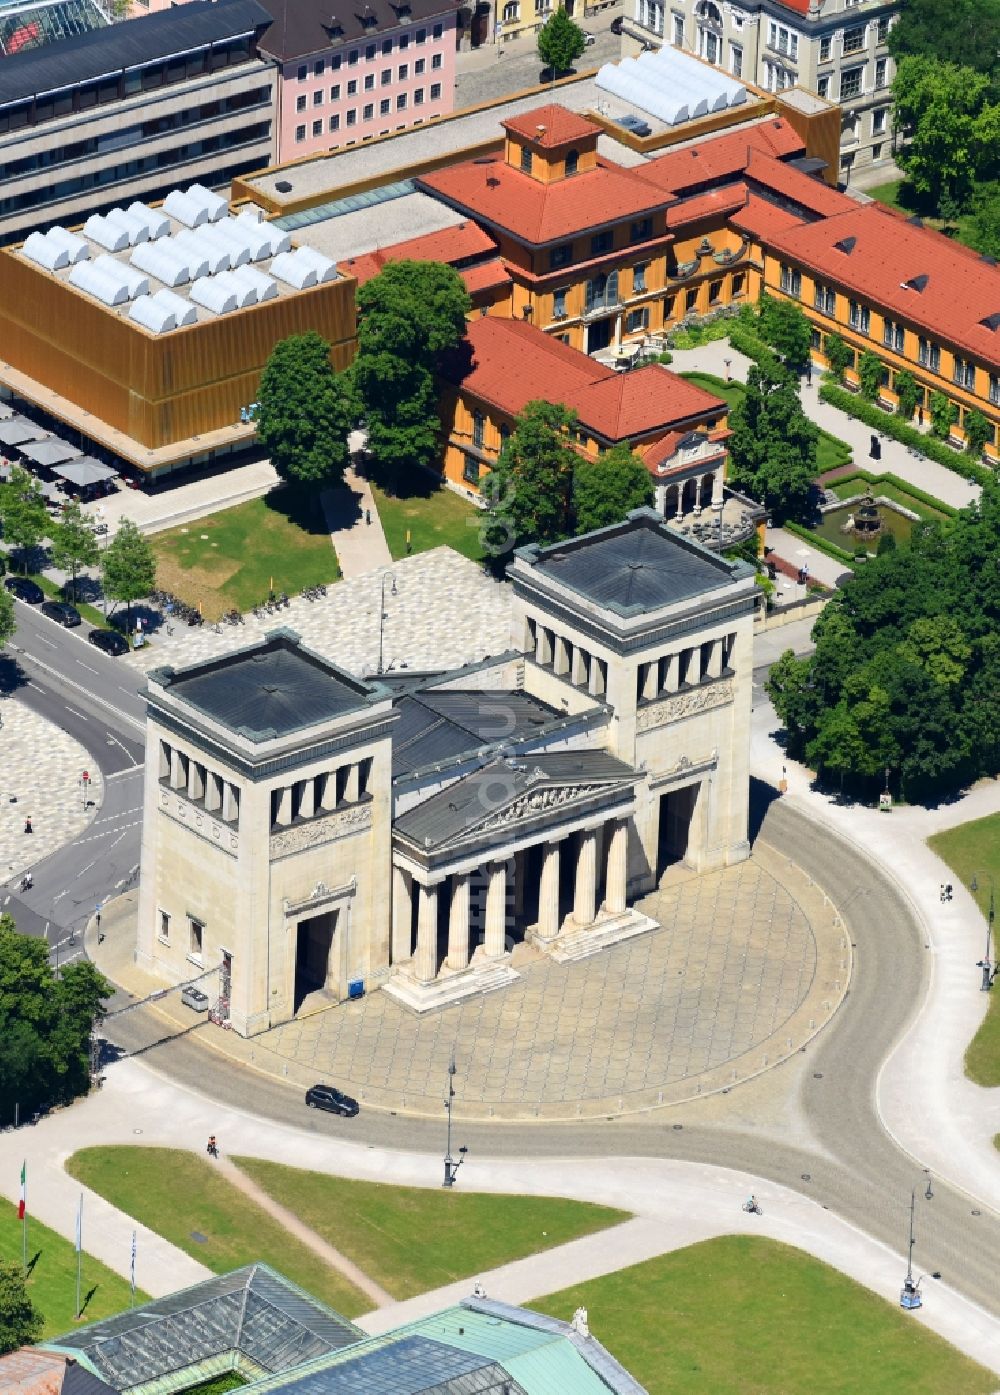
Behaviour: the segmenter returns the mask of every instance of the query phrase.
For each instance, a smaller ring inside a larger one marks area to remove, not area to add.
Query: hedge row
[[[731,346],[739,352],[759,362],[763,359],[773,360],[775,356],[774,352],[765,341],[742,325],[737,323],[732,326],[728,335]]]
[[[959,510],[891,472],[882,472],[876,475],[864,470],[858,470],[856,474],[842,476],[832,483],[839,487],[857,480],[871,486],[877,486],[884,482],[892,485],[903,493],[939,512],[953,518],[958,514]]]
[[[964,453],[959,453],[936,438],[928,436],[914,427],[863,399],[832,383],[824,382],[818,391],[822,400],[909,447],[969,480],[984,485],[995,477],[993,471],[981,465]],[[915,493],[907,483],[904,488]]]

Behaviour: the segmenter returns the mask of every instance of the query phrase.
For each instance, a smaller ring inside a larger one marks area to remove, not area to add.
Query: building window
[[[664,297],[663,306],[663,319],[665,323],[674,318],[674,313],[675,295],[669,295]]]
[[[521,171],[527,174],[532,174],[533,158],[531,150],[527,146],[522,146],[520,150],[520,167]]]
[[[305,125],[298,125],[295,129],[295,138],[296,142],[301,142],[305,140],[306,133],[306,129]]]
[[[200,963],[203,951],[204,925],[194,917],[188,916],[189,932],[189,957]]]
[[[427,35],[426,33],[426,29],[421,28],[416,31],[415,40],[417,45],[425,44]]]
[[[801,296],[801,274],[799,270],[782,265],[780,276],[780,286],[782,291],[789,295],[797,298]]]
[[[396,102],[396,110],[398,111],[407,109],[407,93],[402,93],[397,95]]]
[[[826,99],[829,95],[830,80],[829,76],[821,76],[817,82],[817,93],[819,97]]]
[[[887,85],[887,75],[888,63],[885,58],[876,59],[874,77],[874,86],[876,90],[884,89]]]
[[[648,306],[629,312],[626,321],[626,332],[630,334],[645,332],[649,326],[649,311]]]
[[[940,349],[938,345],[921,337],[918,341],[918,361],[920,365],[928,368],[935,372],[940,372]]]
[[[598,275],[586,283],[586,312],[590,313],[593,309],[604,308],[609,308],[618,304],[618,274],[616,270],[606,274]]]
[[[743,46],[730,42],[730,62],[729,66],[731,74],[738,78],[742,76],[743,68]]]
[[[298,81],[305,81],[307,77],[307,65],[299,65],[297,72],[297,77]]]
[[[322,135],[323,131],[323,123],[321,119],[313,121],[312,126],[312,133],[313,137],[318,137]]]
[[[349,66],[356,66],[359,60],[359,49],[350,50],[347,61]]]
[[[564,288],[553,291],[553,308],[552,313],[554,319],[561,319],[566,317],[566,303],[567,289]]]
[[[369,74],[365,76],[364,83],[364,88],[365,92],[374,90],[375,82],[375,78],[374,74]]]
[[[338,130],[340,125],[340,117],[338,113],[329,118],[329,131],[334,132]]]
[[[732,277],[731,286],[731,295],[734,298],[744,295],[745,277],[744,273],[734,273]]]
[[[315,89],[313,95],[313,106],[322,106],[324,99],[324,94],[322,89]]]
[[[433,83],[430,88],[430,100],[433,101],[440,99],[441,95],[441,83]]]
[[[341,86],[339,83],[334,85],[330,89],[330,97],[331,101],[339,100],[341,95]]]
[[[478,487],[481,473],[481,466],[478,459],[467,453],[464,458],[463,475],[464,480],[468,483]]]
[[[698,288],[691,288],[685,294],[685,313],[688,314],[697,310],[698,296],[699,293]]]
[[[646,279],[646,274],[649,263],[638,263],[633,268],[633,294],[643,293],[647,290]]]
[[[419,59],[414,62],[414,76],[420,76],[424,74],[426,66],[426,60],[422,58]]]
[[[319,59],[314,62],[313,71],[314,76],[319,77],[323,75],[325,67],[325,63],[323,59]]]
[[[357,113],[355,108],[350,108],[346,114],[346,122],[347,126],[352,126],[356,124]]]
[[[836,292],[830,288],[824,286],[817,282],[814,288],[814,307],[829,318],[836,318]]]
[[[165,943],[169,943],[170,923],[171,918],[169,914],[161,909],[158,913],[159,922],[158,933],[158,938]]]
[[[477,411],[473,413],[473,443],[475,447],[481,450],[484,448],[485,434],[485,420],[481,413]]]
[[[904,326],[886,318],[883,328],[883,342],[885,346],[900,354],[904,352],[905,336]]]
[[[870,311],[868,307],[852,300],[850,301],[849,318],[850,327],[859,333],[867,335],[870,330]]]
[[[431,65],[433,70],[438,70],[442,67],[443,59],[442,55],[439,52],[432,55]]]
[[[408,80],[409,74],[409,64],[401,64],[398,68],[398,80],[403,81]]]
[[[971,391],[975,389],[975,366],[972,362],[956,356],[954,360],[953,375],[953,383]]]
[[[771,20],[768,31],[768,46],[793,60],[797,59],[799,39],[798,35],[784,26]]]
[[[717,305],[721,299],[723,283],[721,279],[709,282],[709,302],[710,306]]]
[[[384,99],[380,101],[380,115],[385,116],[390,114],[391,108],[391,99]]]
[[[356,96],[358,91],[358,84],[357,80],[350,80],[347,84],[347,96],[350,97]]]
[[[296,111],[300,112],[306,110],[306,97],[303,93],[296,98]]]
[[[882,135],[886,132],[889,108],[881,108],[873,112],[872,121],[872,131],[873,135]]]
[[[443,24],[439,23],[435,23],[432,30],[432,36],[435,41],[441,38],[443,34]]]
[[[564,166],[564,173],[566,177],[572,177],[578,173],[579,163],[579,153],[574,150],[567,153]]]
[[[386,85],[390,85],[392,80],[392,70],[388,68],[381,71],[380,78],[380,85],[384,86]]]
[[[610,229],[592,236],[590,245],[591,251],[593,257],[601,256],[613,250],[613,233]]]
[[[840,94],[841,101],[847,100],[863,95],[863,83],[864,67],[860,66],[843,72],[841,77]]]
[[[844,30],[843,37],[843,51],[845,55],[861,51],[865,47],[866,25],[860,24]]]
[[[413,97],[414,105],[422,105],[424,101],[424,88],[418,88],[414,90]]]
[[[410,37],[408,34],[402,34],[399,39],[399,49],[404,50],[409,47]]]
[[[573,244],[569,243],[558,246],[551,249],[549,255],[549,266],[550,270],[557,269],[569,265],[572,259],[573,248]]]
[[[878,45],[886,43],[890,23],[889,16],[883,15],[878,18],[876,29],[876,37]]]
[[[366,104],[363,109],[363,120],[368,121],[373,119],[374,112],[374,108],[373,104]]]
[[[991,375],[989,383],[989,402],[993,405],[1000,405],[1000,377]]]
[[[830,61],[831,55],[832,39],[830,35],[825,35],[820,39],[819,54],[819,61],[823,62]]]
[[[369,62],[373,61],[376,57],[377,53],[377,44],[370,44],[366,46],[365,53],[365,59]]]
[[[649,240],[652,235],[652,220],[649,218],[644,218],[631,223],[630,240],[633,244],[643,242]]]

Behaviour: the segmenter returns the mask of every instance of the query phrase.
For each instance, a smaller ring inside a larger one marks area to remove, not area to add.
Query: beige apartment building
[[[691,52],[733,76],[773,93],[796,86],[842,106],[840,178],[847,183],[853,171],[890,161],[892,152],[891,83],[896,69],[887,47],[888,30],[901,5],[896,0],[749,0],[738,4],[723,0],[626,0],[627,12],[623,22],[623,56],[633,56],[645,48],[670,44]]]
[[[747,858],[754,575],[748,563],[729,561],[670,530],[654,510],[639,510],[619,525],[550,547],[520,549],[511,567],[511,645],[506,653],[466,669],[419,678],[359,679],[303,647],[291,631],[276,631],[261,643],[185,669],[149,673],[146,777],[137,956],[139,964],[173,985],[204,976],[218,1016],[246,1036],[380,988],[415,1013],[435,1010],[517,980],[516,949],[524,941],[558,962],[582,958],[654,927],[635,903],[678,862],[699,873]]]

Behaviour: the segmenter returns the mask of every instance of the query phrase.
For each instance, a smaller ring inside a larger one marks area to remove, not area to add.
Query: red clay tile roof
[[[599,159],[596,169],[546,185],[507,165],[501,156],[458,164],[418,177],[417,186],[486,224],[509,232],[516,239],[536,246],[559,241],[593,228],[660,210],[670,201],[669,197],[627,169]]]
[[[898,318],[928,332],[929,336],[962,347],[992,368],[1000,367],[1000,329],[990,329],[981,321],[1000,312],[1000,269],[961,249],[943,235],[890,217],[876,204],[855,207],[832,218],[776,232],[769,239],[769,246],[875,306],[884,306]],[[907,282],[924,275],[928,278],[923,290],[904,288]],[[835,244],[854,238],[851,251],[839,250]]]
[[[664,190],[677,194],[687,189],[733,177],[745,170],[751,151],[758,150],[778,158],[802,155],[805,150],[804,141],[783,118],[771,118],[666,154],[634,168],[634,174]]]
[[[730,214],[741,208],[746,200],[746,186],[740,182],[722,188],[682,199],[669,206],[666,212],[667,227],[671,230],[693,223],[708,217],[717,217]]]
[[[461,269],[460,274],[467,290],[471,296],[479,291],[511,284],[512,278],[506,267],[499,257]]]
[[[387,263],[406,259],[458,263],[465,259],[496,251],[496,243],[473,221],[464,221],[456,225],[381,248],[340,263],[342,269],[356,278],[360,286],[378,273]]]
[[[801,216],[775,205],[756,195],[751,194],[746,204],[730,216],[729,223],[738,230],[766,240],[791,227],[799,226],[803,221]]]
[[[578,413],[580,423],[608,442],[637,438],[692,418],[726,410],[724,402],[658,364],[620,374],[524,322],[486,317],[471,321],[466,334],[472,350],[472,362],[447,375],[465,392],[514,415],[538,397],[563,404]]]
[[[857,206],[856,201],[818,179],[805,174],[791,165],[755,149],[751,151],[746,170],[747,180],[763,185],[813,213],[826,217],[833,216]]]
[[[512,117],[501,123],[508,132],[529,140],[543,148],[548,149],[575,142],[581,142],[599,135],[601,128],[586,118],[559,105],[552,103]],[[544,134],[538,130],[540,126],[545,127]]]

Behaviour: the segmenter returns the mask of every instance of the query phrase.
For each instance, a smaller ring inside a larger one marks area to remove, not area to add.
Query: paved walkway
[[[449,669],[505,652],[510,644],[510,588],[491,579],[479,565],[444,546],[397,561],[392,568],[396,581],[396,595],[387,594],[381,643],[385,669]],[[173,635],[157,632],[150,645],[129,655],[127,660],[143,670],[163,664],[187,665],[241,648],[282,625],[296,631],[310,647],[357,674],[375,674],[379,655],[382,568],[332,585],[325,597],[313,602],[296,596],[287,607],[259,619],[248,613],[242,626],[222,625],[218,634],[209,625],[196,629],[177,623]]]
[[[763,1183],[743,1171],[654,1158],[526,1158],[524,1161],[471,1157],[463,1171],[460,1187],[492,1194],[564,1196],[632,1211],[639,1220],[484,1274],[429,1295],[380,1309],[362,1321],[372,1332],[467,1293],[479,1276],[488,1293],[506,1301],[525,1302],[565,1287],[571,1282],[618,1270],[680,1246],[725,1233],[761,1233],[816,1255],[895,1304],[905,1268],[905,1257],[867,1237],[810,1198],[770,1183]],[[214,1131],[227,1152],[259,1157],[317,1172],[400,1185],[439,1187],[440,1157],[399,1150],[382,1150],[248,1116],[172,1084],[135,1060],[118,1063],[102,1092],[21,1132],[0,1134],[0,1192],[13,1202],[22,1159],[27,1156],[32,1213],[65,1235],[72,1235],[80,1188],[63,1170],[63,1160],[76,1149],[100,1143],[184,1147]],[[913,1318],[1000,1374],[1000,1323],[944,1283],[933,1283],[931,1299]],[[156,1296],[208,1276],[201,1265],[140,1226],[138,1238],[137,1283]],[[92,1194],[85,1193],[86,1248],[116,1271],[127,1275],[133,1221]],[[764,1215],[748,1216],[740,1208],[749,1191],[759,1198]],[[595,1335],[613,1341],[595,1313]]]
[[[144,533],[152,533],[216,512],[270,492],[280,481],[276,471],[268,460],[260,460],[228,470],[216,470],[209,474],[177,484],[165,483],[152,492],[138,489],[124,488],[101,500],[84,505],[84,512],[99,521],[106,523],[112,536],[122,518],[131,518]]]
[[[3,780],[0,792],[0,881],[12,880],[71,840],[79,839],[100,808],[104,794],[101,774],[84,748],[67,733],[13,697],[0,698],[0,748],[3,752]],[[84,770],[91,776],[85,799],[81,779]],[[25,833],[25,819],[30,816],[33,833]]]
[[[911,455],[902,444],[887,437],[882,437],[882,459],[876,463],[869,459],[871,428],[838,409],[822,402],[818,395],[822,375],[816,370],[811,387],[803,381],[801,392],[803,408],[808,416],[819,426],[846,442],[852,449],[856,466],[878,473],[893,473],[952,507],[963,507],[979,497],[980,487],[927,457]],[[674,350],[671,367],[674,372],[698,371],[712,373],[723,379],[726,375],[725,359],[729,359],[732,376],[745,381],[751,360],[731,347],[728,340],[718,340],[693,350]]]
[[[831,587],[835,587],[839,579],[851,571],[845,564],[810,546],[802,539],[782,528],[767,528],[766,533],[766,545],[775,551],[779,557],[799,567],[807,566],[809,577]],[[798,599],[806,592],[806,588],[787,577],[779,576],[775,584],[786,603],[790,600]]]
[[[352,578],[392,564],[392,559],[369,482],[349,468],[341,487],[323,492],[321,501],[342,576]]]
[[[293,1236],[365,1294],[378,1308],[393,1304],[393,1298],[352,1261],[301,1220],[298,1216],[271,1196],[248,1175],[221,1155],[217,1160],[218,1168],[232,1185],[251,1201],[268,1213]]]
[[[799,1052],[834,1014],[849,984],[851,949],[831,904],[786,858],[762,844],[752,861],[698,878],[689,874],[639,903],[662,927],[583,961],[561,965],[520,945],[513,951],[519,982],[439,1013],[417,1018],[382,992],[293,1021],[248,1041],[207,1024],[196,1028],[203,1042],[274,1077],[307,1086],[319,1078],[332,1079],[368,1107],[437,1118],[449,1061],[453,1053],[462,1076],[462,1118],[473,1120],[576,1120],[627,1114],[723,1091]],[[134,966],[135,898],[132,894],[104,910],[105,941],[96,945],[92,926],[86,945],[98,968],[138,998],[157,985]],[[174,992],[155,1008],[176,1028],[191,1028],[191,1015]]]

